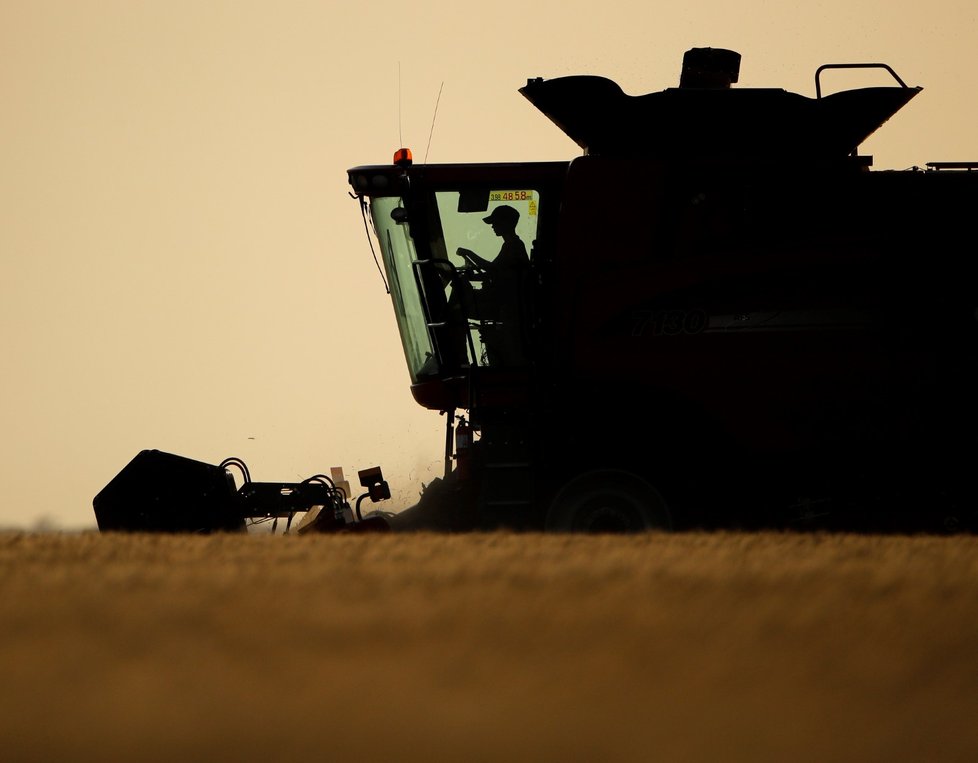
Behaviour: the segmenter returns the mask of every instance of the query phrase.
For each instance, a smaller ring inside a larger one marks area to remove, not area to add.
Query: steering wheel
[[[479,263],[471,256],[473,253],[462,247],[457,247],[456,254],[462,258],[466,264],[461,267],[457,268],[458,272],[465,274],[469,279],[478,278],[482,278],[486,276],[487,272],[485,267]]]

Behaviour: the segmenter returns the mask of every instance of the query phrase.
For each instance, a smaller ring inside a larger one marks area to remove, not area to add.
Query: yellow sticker
[[[504,191],[491,191],[489,197],[490,201],[499,202],[507,202],[532,201],[534,192],[531,190],[506,190]]]

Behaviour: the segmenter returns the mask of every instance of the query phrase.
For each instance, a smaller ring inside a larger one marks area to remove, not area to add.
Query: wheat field
[[[514,761],[978,761],[978,538],[971,536],[890,536],[767,533],[652,533],[634,536],[517,534],[245,535],[186,536],[7,532],[0,535],[0,759],[7,761]]]

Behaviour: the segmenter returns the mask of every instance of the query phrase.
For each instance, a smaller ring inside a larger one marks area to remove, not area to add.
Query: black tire
[[[671,514],[665,501],[657,490],[645,480],[630,472],[610,469],[592,471],[574,477],[559,490],[548,510],[545,525],[546,531],[563,532],[617,533],[641,532],[656,529],[671,530],[673,526]]]

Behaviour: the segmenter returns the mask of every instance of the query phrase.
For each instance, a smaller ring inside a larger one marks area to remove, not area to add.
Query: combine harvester
[[[978,205],[978,162],[934,162],[904,170],[876,170],[858,146],[917,94],[885,63],[828,64],[815,71],[815,98],[775,89],[736,88],[741,56],[726,49],[694,48],[685,53],[678,87],[631,97],[608,79],[589,75],[530,80],[518,91],[583,149],[570,162],[416,165],[403,147],[390,165],[353,167],[347,176],[381,255],[416,403],[446,416],[445,475],[425,488],[417,505],[397,514],[359,512],[360,500],[390,495],[377,468],[361,475],[365,492],[351,512],[347,495],[321,474],[299,485],[257,485],[249,480],[236,490],[227,463],[213,466],[145,450],[94,501],[101,530],[211,530],[240,528],[248,517],[285,516],[323,506],[305,529],[633,531],[701,527],[973,528],[976,512],[975,464],[978,453],[978,264],[967,224]],[[822,75],[833,69],[875,69],[886,85],[822,94]]]

